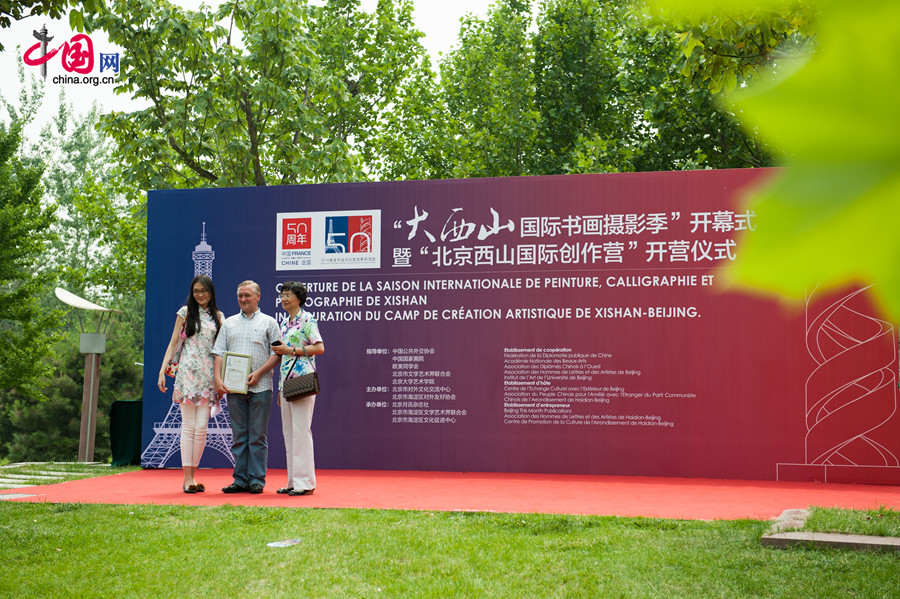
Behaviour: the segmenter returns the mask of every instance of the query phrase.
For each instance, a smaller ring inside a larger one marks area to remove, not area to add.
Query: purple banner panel
[[[313,425],[318,467],[341,468],[618,474],[900,483],[900,424],[896,415],[896,339],[894,325],[884,320],[862,286],[790,306],[768,297],[721,289],[718,270],[739,256],[742,236],[755,234],[755,215],[742,206],[742,190],[772,173],[763,169],[566,176],[150,192],[147,291],[144,461],[147,467],[177,466],[179,418],[169,399],[155,389],[155,374],[192,275],[202,271],[214,277],[220,307],[228,316],[237,312],[236,283],[253,278],[262,286],[261,310],[284,321],[277,294],[283,281],[302,281],[311,293],[305,308],[316,316],[327,350],[318,360],[322,385]],[[229,465],[230,434],[227,413],[213,419],[203,465]],[[273,410],[269,441],[271,466],[285,464],[277,410]]]

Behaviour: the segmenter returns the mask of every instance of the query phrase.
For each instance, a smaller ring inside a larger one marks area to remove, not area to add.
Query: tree
[[[64,352],[54,351],[55,361],[52,378],[55,383],[47,389],[46,397],[41,401],[29,401],[21,398],[7,407],[8,426],[3,451],[3,456],[13,461],[48,460],[71,461],[77,457],[80,432],[82,378],[78,373],[79,363],[83,371],[84,361],[77,351],[71,351],[72,344],[60,344]],[[97,431],[102,434],[104,427],[98,422]],[[97,410],[98,418],[105,414],[105,410]],[[96,448],[101,449],[104,444],[98,443]]]
[[[44,258],[44,267],[51,270],[58,284],[75,293],[122,310],[122,314],[115,317],[116,324],[108,344],[109,352],[120,346],[130,355],[131,363],[142,360],[146,235],[146,201],[142,192],[129,182],[114,159],[115,148],[110,139],[97,128],[100,116],[95,107],[78,116],[62,95],[57,115],[42,133],[42,147],[55,149],[46,157],[47,165],[44,177],[46,201],[56,206],[57,218],[53,225],[54,239]],[[69,326],[70,343],[77,341]],[[57,304],[56,298],[48,298],[51,304]]]
[[[19,20],[33,16],[44,15],[55,19],[63,15],[68,7],[76,2],[73,0],[0,0],[0,28],[8,28],[13,20]],[[4,49],[0,44],[0,52]]]
[[[605,158],[606,166],[589,164],[590,171],[599,166],[603,170],[631,170],[634,166],[627,154],[633,144],[639,109],[631,99],[627,99],[618,75],[624,68],[615,41],[623,34],[622,11],[611,3],[592,0],[568,0],[544,3],[541,8],[533,41],[535,52],[533,70],[536,83],[536,106],[542,118],[536,160],[536,172],[558,173],[584,169],[572,163],[572,154],[578,149],[583,150],[591,140],[600,141],[593,149],[605,151],[596,154],[616,155],[614,159]]]
[[[48,229],[53,220],[52,208],[41,206],[40,180],[42,165],[24,160],[20,157],[22,120],[13,120],[8,124],[0,122],[0,425],[0,452],[11,438],[10,414],[18,406],[43,399],[40,378],[50,370],[51,345],[57,337],[60,312],[42,308],[39,299],[48,278],[40,272],[39,265],[49,237]]]
[[[373,128],[417,57],[424,53],[412,24],[410,1],[381,0],[374,15],[361,12],[358,0],[334,0],[322,6],[309,6],[305,1],[282,3],[260,0],[224,2],[215,14],[204,8],[197,12],[183,10],[163,0],[114,0],[107,10],[94,12],[86,21],[89,28],[103,28],[124,51],[119,91],[147,101],[151,107],[128,114],[114,113],[102,119],[102,128],[116,140],[126,175],[142,188],[284,184],[362,179],[366,177],[359,158],[376,152],[370,145]]]
[[[135,187],[128,184],[113,159],[114,146],[108,138],[97,130],[99,115],[95,107],[78,116],[62,95],[57,115],[41,134],[43,148],[55,149],[45,158],[45,201],[57,207],[57,218],[53,226],[56,240],[46,251],[44,263],[59,284],[78,294],[123,311],[116,315],[102,360],[97,425],[95,458],[102,460],[109,456],[108,413],[112,400],[140,398],[141,392],[141,371],[133,365],[143,358],[144,289],[146,233],[145,198]],[[12,434],[8,444],[9,459],[75,459],[79,442],[84,360],[79,348],[80,321],[94,319],[70,311],[63,338],[54,345],[51,362],[54,373],[41,381],[47,400],[38,402],[18,402],[9,415]],[[43,299],[46,305],[58,305],[56,298],[48,295]]]
[[[424,56],[414,69],[410,79],[400,86],[392,106],[385,115],[380,130],[376,132],[376,146],[382,150],[368,159],[368,165],[384,180],[446,178],[452,176],[452,167],[444,149],[448,142],[447,124],[449,117],[428,58]]]
[[[361,11],[358,0],[338,0],[311,7],[310,35],[324,71],[337,79],[342,92],[335,111],[326,116],[325,124],[330,136],[349,145],[363,175],[380,159],[382,151],[379,133],[383,130],[386,111],[396,100],[400,88],[421,74],[421,65],[427,61],[427,55],[418,40],[422,35],[414,26],[411,1],[380,0],[374,14]]]
[[[630,9],[621,17],[626,23],[619,48],[620,60],[628,76],[619,78],[629,95],[635,97],[640,107],[639,136],[641,149],[635,170],[672,170],[692,168],[732,168],[770,166],[774,163],[770,151],[753,130],[746,131],[734,111],[716,102],[716,95],[708,86],[683,76],[680,61],[683,55],[677,26],[660,27]]]
[[[416,79],[417,85],[403,88],[384,135],[387,158],[381,171],[385,176],[426,178],[756,166],[770,164],[771,156],[739,124],[732,113],[717,106],[708,87],[692,83],[679,73],[681,52],[675,27],[663,27],[612,0],[544,0],[532,18],[530,1],[500,0],[483,19],[464,17],[458,46],[442,60],[440,80],[423,76]]]
[[[452,168],[449,175],[454,177],[523,175],[531,172],[531,157],[540,122],[534,99],[535,91],[532,50],[528,34],[530,19],[529,3],[518,0],[503,0],[494,5],[485,21],[470,16],[464,17],[459,35],[459,48],[449,54],[441,64],[441,96],[447,110],[449,130],[444,137],[449,143],[445,150]]]
[[[84,359],[79,350],[79,328],[74,314],[67,320],[51,289],[57,285],[124,310],[118,318],[103,358],[96,455],[102,460],[108,453],[106,415],[113,399],[140,397],[141,374],[134,364],[142,355],[145,220],[142,199],[138,191],[123,184],[110,159],[112,148],[110,141],[95,130],[99,114],[93,109],[83,116],[76,115],[63,96],[56,119],[41,133],[41,146],[19,151],[21,164],[32,165],[33,176],[41,176],[44,186],[34,185],[31,206],[39,205],[48,217],[38,223],[39,232],[32,231],[29,239],[36,244],[26,270],[18,273],[31,282],[27,297],[35,309],[27,316],[30,362],[42,367],[31,379],[30,389],[0,387],[0,454],[13,459],[75,459],[79,438]],[[25,85],[24,73],[19,72],[23,91],[16,106],[4,102],[14,124],[19,128],[31,118],[42,97],[41,87]],[[48,315],[48,320],[35,319],[35,315]],[[19,214],[14,220],[25,223]]]
[[[20,158],[22,121],[14,121],[9,124],[0,123],[0,391],[10,392],[14,389],[20,396],[35,397],[40,395],[35,383],[48,367],[46,358],[57,324],[58,313],[41,309],[38,299],[48,278],[40,270],[39,265],[50,238],[49,228],[53,221],[53,208],[42,206],[40,182],[42,167],[38,164],[29,164]]]
[[[144,282],[146,231],[145,198],[139,189],[129,182],[114,158],[115,147],[109,137],[97,130],[101,116],[95,106],[78,116],[61,92],[57,114],[41,133],[42,146],[31,150],[34,155],[52,149],[44,158],[47,163],[44,179],[47,200],[55,204],[57,217],[53,225],[54,239],[48,250],[45,266],[56,271],[59,282],[69,290],[81,295],[91,295],[103,301],[143,294]]]

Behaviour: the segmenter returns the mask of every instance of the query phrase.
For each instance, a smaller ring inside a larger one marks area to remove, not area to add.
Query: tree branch
[[[266,184],[263,172],[260,163],[257,125],[251,110],[250,101],[246,90],[242,89],[240,93],[240,99],[239,103],[246,119],[248,135],[250,142],[250,155],[253,161],[254,177],[256,186],[265,186]]]

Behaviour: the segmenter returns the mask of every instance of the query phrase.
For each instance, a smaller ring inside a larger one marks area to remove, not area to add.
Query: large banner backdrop
[[[770,173],[764,170],[733,170],[167,191],[150,192],[146,306],[143,464],[148,467],[179,466],[179,411],[156,388],[156,374],[176,316],[196,272],[212,275],[220,307],[228,316],[237,313],[236,285],[247,278],[262,285],[261,309],[282,322],[286,316],[279,304],[280,283],[295,280],[305,283],[311,295],[305,308],[316,315],[327,351],[318,361],[323,390],[317,401],[313,427],[318,468],[574,473],[900,483],[900,420],[897,416],[896,342],[894,325],[883,319],[863,286],[823,296],[811,290],[806,305],[788,306],[768,297],[720,290],[718,270],[739,255],[742,236],[755,234],[755,215],[741,206],[741,190]],[[229,466],[231,434],[226,411],[212,419],[202,466]],[[285,466],[278,411],[274,409],[270,429],[270,466]]]

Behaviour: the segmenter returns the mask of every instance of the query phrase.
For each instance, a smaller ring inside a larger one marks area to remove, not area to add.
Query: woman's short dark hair
[[[304,307],[308,294],[305,285],[299,282],[292,281],[283,283],[281,287],[281,292],[290,291],[296,296],[299,301],[300,308]]]

